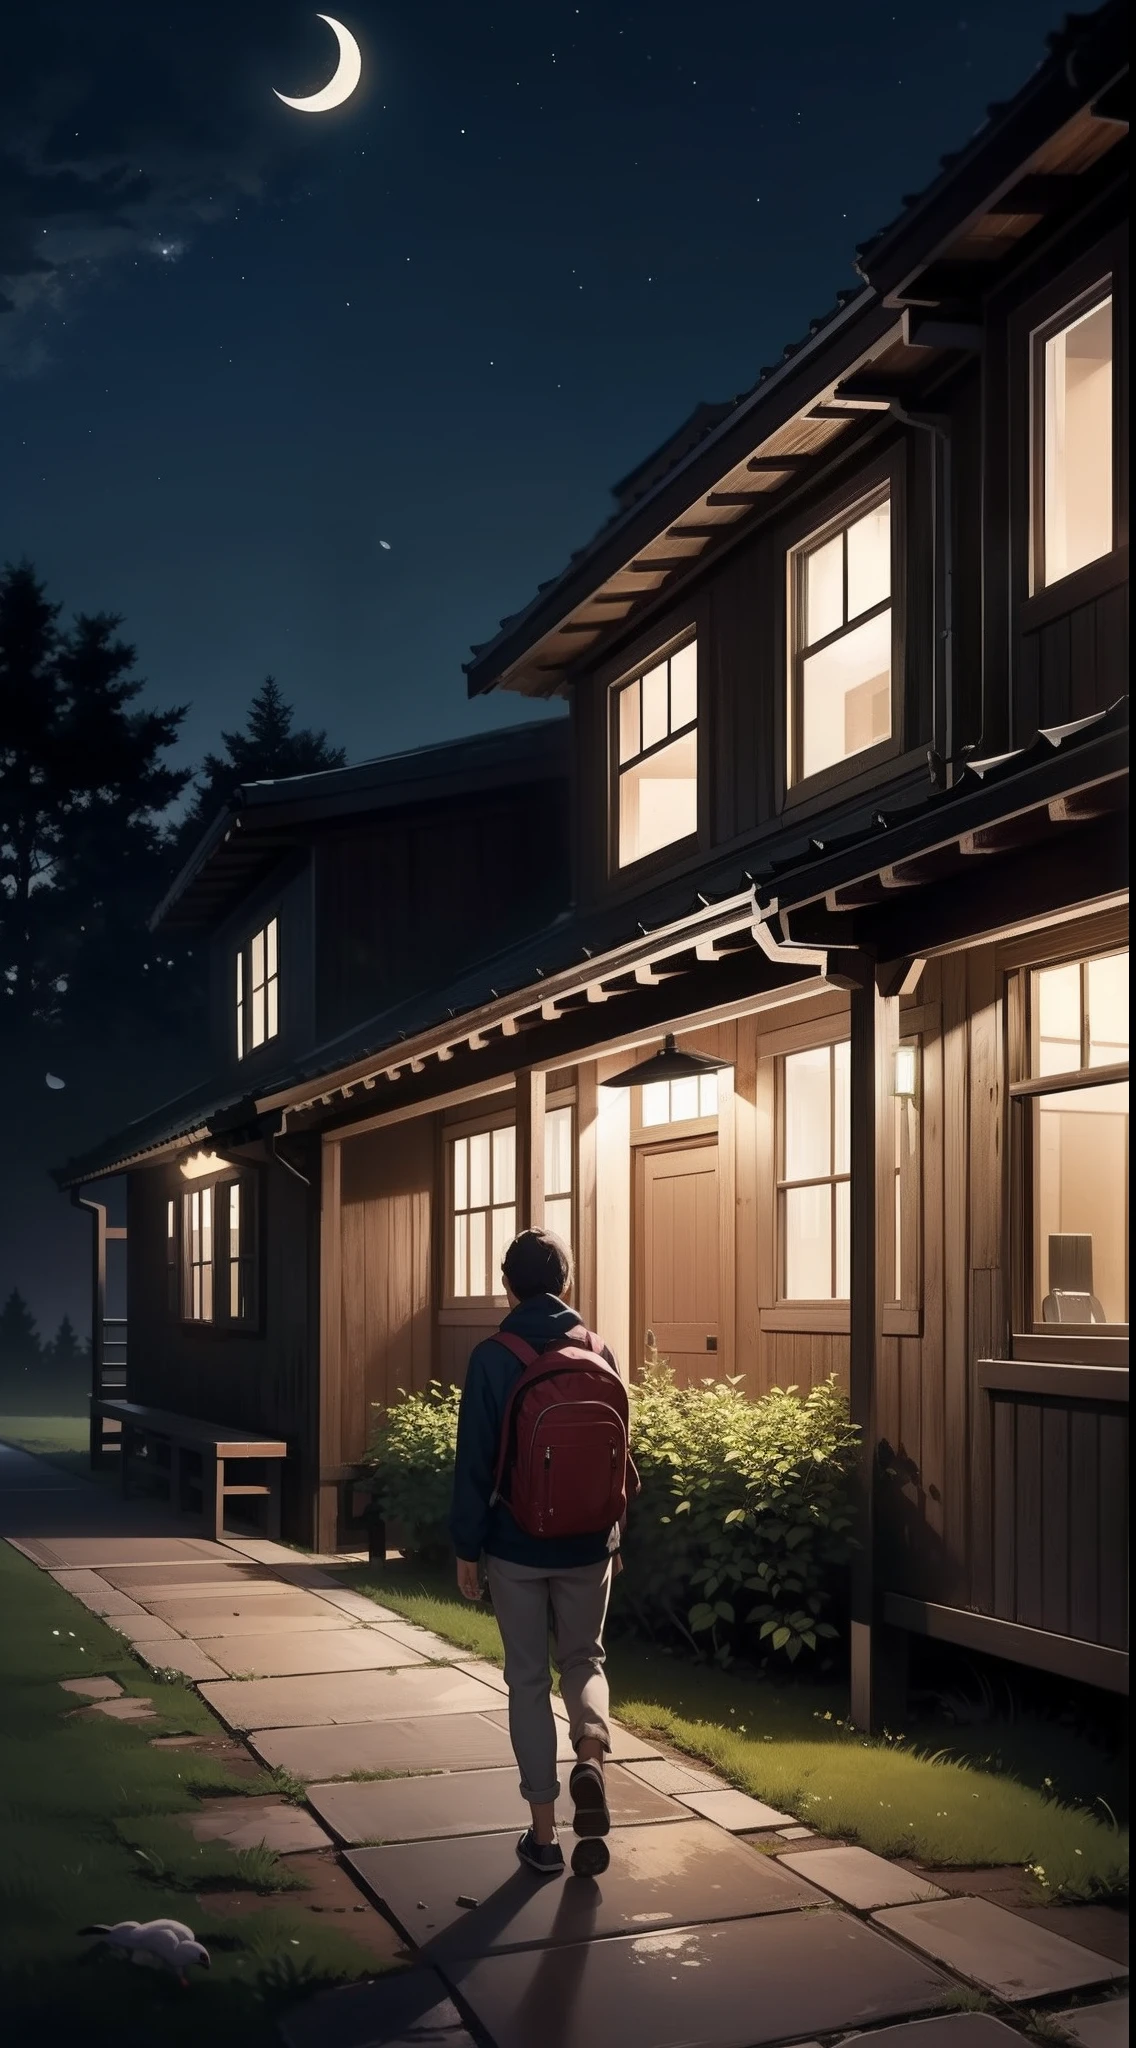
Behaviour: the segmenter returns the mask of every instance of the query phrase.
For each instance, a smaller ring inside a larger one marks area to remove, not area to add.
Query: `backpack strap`
[[[493,1339],[510,1352],[520,1363],[522,1368],[526,1368],[535,1361],[540,1354],[530,1345],[518,1337],[503,1330],[497,1330]]]

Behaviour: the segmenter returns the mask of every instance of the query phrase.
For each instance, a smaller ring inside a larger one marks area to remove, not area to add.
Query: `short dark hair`
[[[512,1293],[520,1300],[543,1294],[562,1296],[572,1281],[572,1257],[568,1246],[556,1235],[542,1229],[525,1229],[517,1235],[507,1249],[502,1266],[503,1275]]]

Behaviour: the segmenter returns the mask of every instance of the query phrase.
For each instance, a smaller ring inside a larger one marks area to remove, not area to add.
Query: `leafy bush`
[[[791,1661],[838,1633],[830,1617],[854,1544],[851,1482],[857,1439],[842,1391],[833,1377],[802,1398],[796,1389],[776,1389],[753,1403],[730,1380],[677,1389],[666,1367],[649,1366],[633,1401],[632,1440],[643,1491],[630,1518],[620,1590],[641,1628],[652,1634],[676,1633],[700,1654],[708,1648],[723,1665],[739,1652],[784,1654]]]
[[[406,1552],[428,1561],[449,1556],[448,1525],[456,1447],[460,1390],[432,1380],[423,1391],[404,1395],[397,1405],[379,1411],[365,1461],[373,1473],[372,1486],[376,1510],[388,1524],[397,1523]]]

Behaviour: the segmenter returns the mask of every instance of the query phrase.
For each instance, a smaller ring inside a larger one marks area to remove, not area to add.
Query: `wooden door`
[[[633,1365],[638,1368],[652,1340],[659,1356],[671,1364],[677,1384],[690,1384],[719,1371],[721,1296],[718,1143],[714,1139],[637,1151],[636,1188]]]

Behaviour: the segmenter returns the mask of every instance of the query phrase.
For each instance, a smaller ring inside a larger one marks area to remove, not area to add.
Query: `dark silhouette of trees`
[[[65,1312],[62,1317],[55,1336],[45,1348],[45,1355],[49,1355],[56,1373],[65,1374],[76,1370],[86,1364],[86,1354],[69,1315]]]
[[[207,752],[197,778],[193,800],[179,828],[179,851],[187,858],[196,840],[213,820],[235,788],[246,782],[268,780],[342,767],[346,760],[346,750],[330,745],[326,731],[294,727],[294,710],[285,700],[274,678],[270,674],[251,699],[244,731],[222,732],[223,754]]]
[[[18,1289],[12,1288],[0,1312],[0,1374],[11,1380],[25,1375],[30,1377],[42,1364],[43,1350],[36,1323],[27,1302]]]

